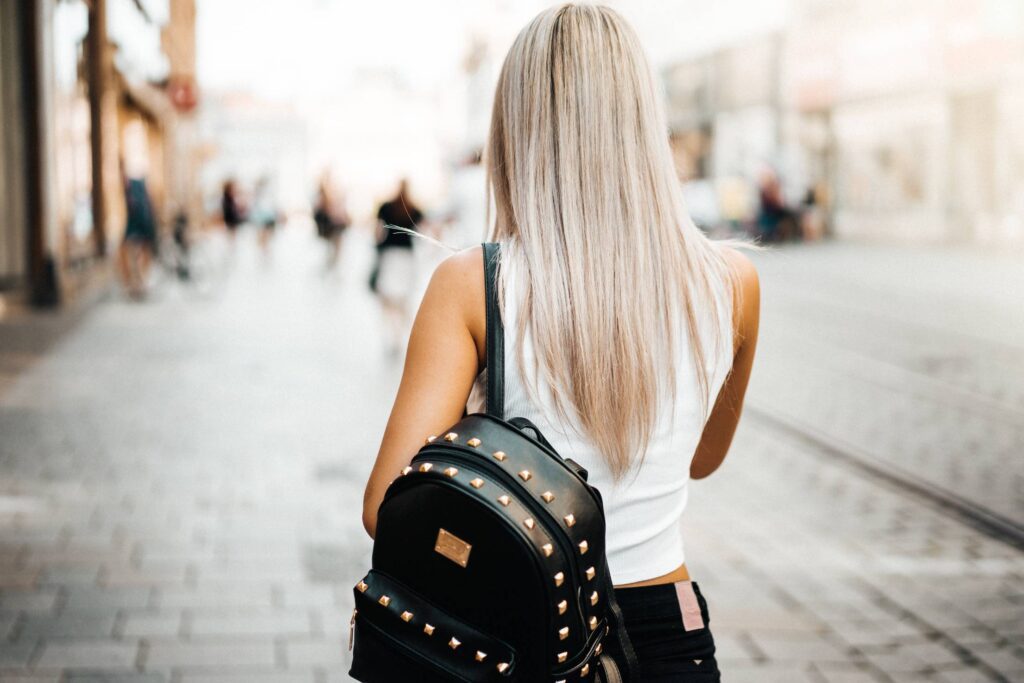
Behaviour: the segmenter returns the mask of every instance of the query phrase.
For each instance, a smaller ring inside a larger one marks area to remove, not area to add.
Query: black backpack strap
[[[486,342],[486,387],[487,391],[485,409],[486,413],[500,419],[504,419],[504,330],[498,301],[497,280],[497,271],[499,259],[499,243],[483,243],[484,273],[485,278]]]
[[[618,603],[611,572],[607,568],[604,572],[602,581],[606,598],[605,605],[610,641],[606,646],[606,655],[611,656],[619,667],[616,675],[611,677],[612,681],[617,677],[626,683],[636,683],[640,681],[639,674],[639,663],[626,628],[624,616]],[[602,510],[604,510],[603,497],[599,489],[591,487],[599,502]],[[605,682],[610,679],[606,675]]]
[[[639,663],[626,629],[624,616],[617,602],[610,572],[605,571],[605,586],[607,618],[611,629],[609,634],[613,640],[612,648],[621,658],[623,666],[622,676],[623,680],[629,683],[640,681],[639,674]]]
[[[497,243],[483,243],[486,325],[486,413],[504,420],[504,329],[498,299],[497,274],[501,246]],[[637,658],[625,628],[624,618],[616,599],[610,575],[606,570],[604,578],[607,615],[613,641],[610,646],[624,660],[624,680],[632,683],[638,681],[639,668]],[[512,424],[520,429],[532,429],[546,446],[551,447],[532,423],[522,418],[514,418]],[[582,475],[586,478],[585,470]]]

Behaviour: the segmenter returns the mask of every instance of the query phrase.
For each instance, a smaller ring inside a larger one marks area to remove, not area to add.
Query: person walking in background
[[[136,299],[144,297],[150,267],[156,248],[156,226],[152,203],[143,177],[130,178],[126,175],[122,164],[122,176],[126,205],[126,223],[123,241],[118,252],[118,264],[123,283],[130,297]]]
[[[318,236],[326,242],[328,251],[326,265],[327,270],[332,270],[340,260],[341,244],[341,237],[350,223],[350,218],[345,205],[344,197],[337,191],[332,182],[329,172],[325,172],[322,176],[318,188],[314,208],[313,216]]]
[[[266,254],[274,231],[278,223],[279,215],[273,193],[273,189],[269,176],[262,176],[257,182],[253,191],[251,210],[251,219],[259,229],[259,244],[262,251]]]
[[[688,217],[672,160],[659,90],[635,33],[616,12],[599,6],[567,4],[541,12],[516,38],[499,75],[486,154],[488,185],[495,212],[489,239],[500,244],[497,287],[504,329],[504,389],[506,412],[531,422],[557,452],[570,457],[586,470],[605,501],[607,562],[639,666],[638,682],[720,681],[707,605],[685,562],[681,523],[691,480],[707,477],[723,463],[736,429],[753,361],[759,321],[759,281],[752,263],[733,247],[709,240]],[[447,258],[435,271],[411,332],[404,374],[364,496],[363,523],[370,535],[376,535],[378,510],[390,482],[399,477],[428,434],[442,434],[465,414],[484,411],[487,318],[482,248],[474,247]],[[620,661],[625,658],[613,640],[604,650]],[[403,205],[391,202],[382,216]]]
[[[221,211],[224,224],[230,238],[233,241],[236,235],[238,227],[245,222],[246,216],[244,207],[239,196],[236,181],[232,178],[230,178],[223,183],[221,202]]]
[[[409,316],[409,300],[415,277],[415,262],[413,256],[413,237],[407,230],[418,231],[423,220],[422,213],[409,196],[407,179],[401,179],[396,196],[380,205],[377,215],[378,222],[377,261],[374,272],[371,276],[371,287],[378,296],[385,319],[386,332],[389,336],[389,348],[396,354],[400,348],[402,338],[407,328]]]
[[[759,185],[759,210],[757,220],[758,231],[761,239],[766,242],[782,241],[794,235],[795,231],[795,214],[786,204],[783,196],[781,183],[777,174],[771,169],[765,169],[761,175]]]
[[[806,241],[815,241],[821,239],[825,232],[827,211],[824,205],[827,198],[827,186],[822,182],[817,182],[808,187],[803,200],[799,219],[800,227],[800,238]]]

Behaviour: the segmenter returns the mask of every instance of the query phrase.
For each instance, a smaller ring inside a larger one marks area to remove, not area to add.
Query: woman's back
[[[617,14],[607,8],[569,4],[544,11],[520,33],[505,60],[496,90],[486,160],[493,219],[489,239],[503,245],[498,279],[505,329],[506,414],[532,419],[560,454],[583,464],[605,501],[609,567],[644,681],[719,680],[705,604],[685,565],[680,525],[690,481],[710,475],[722,463],[735,432],[754,356],[759,316],[757,275],[749,261],[733,249],[711,242],[687,216],[666,133],[667,127],[654,78],[635,34]],[[403,379],[364,498],[364,525],[374,534],[377,510],[389,482],[405,467],[425,436],[440,433],[480,403],[479,376],[486,363],[483,269],[479,247],[451,256],[436,270],[411,333]]]
[[[732,343],[716,344],[716,339],[732,340],[732,302],[724,281],[713,288],[714,298],[697,308],[716,307],[718,316],[701,315],[698,327],[701,336],[695,343],[682,323],[683,313],[678,311],[679,357],[675,359],[675,400],[663,400],[645,452],[624,477],[617,478],[578,420],[560,418],[549,384],[535,372],[537,357],[528,332],[520,342],[513,334],[506,337],[505,398],[507,415],[527,418],[537,425],[558,453],[579,463],[590,473],[588,481],[602,492],[607,520],[607,554],[612,577],[619,584],[632,583],[667,574],[685,561],[680,523],[687,502],[691,460],[704,430],[707,414],[700,398],[702,389],[695,373],[693,346],[701,344],[712,397],[717,396],[733,364]],[[515,329],[520,322],[521,276],[509,260],[505,271],[502,314],[506,329]],[[486,389],[480,376],[467,403],[467,412],[483,412]],[[515,246],[503,245],[505,253]]]

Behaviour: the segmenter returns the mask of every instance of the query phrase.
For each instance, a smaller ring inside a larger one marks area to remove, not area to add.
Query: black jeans
[[[616,590],[616,597],[623,614],[626,627],[640,666],[639,679],[643,683],[691,682],[698,683],[719,683],[721,678],[715,658],[715,645],[709,626],[709,616],[706,602],[695,582],[681,582],[674,584]],[[617,653],[612,653],[616,660],[621,661]]]

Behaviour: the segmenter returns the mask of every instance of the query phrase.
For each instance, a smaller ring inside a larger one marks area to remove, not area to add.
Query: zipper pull
[[[355,622],[358,611],[357,609],[353,609],[352,615],[350,621],[350,625],[348,647],[349,651],[352,651],[354,643],[354,630]]]

